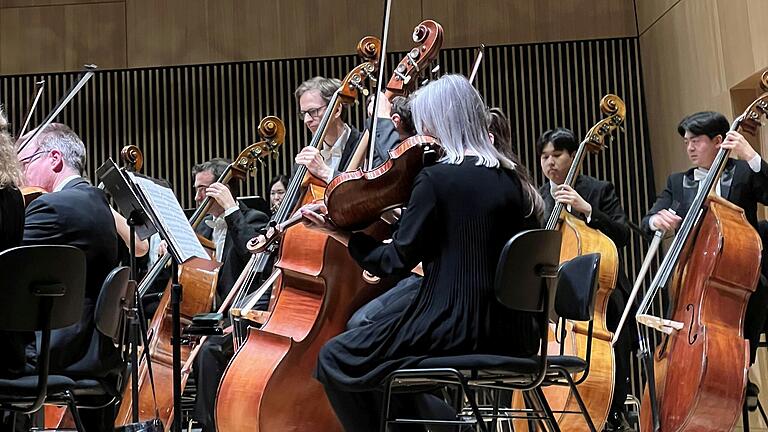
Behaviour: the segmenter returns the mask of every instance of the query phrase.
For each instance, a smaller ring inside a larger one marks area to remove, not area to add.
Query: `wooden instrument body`
[[[581,255],[600,252],[601,257],[600,261],[598,289],[595,295],[595,303],[593,323],[593,335],[589,373],[585,381],[577,386],[597,430],[602,430],[608,417],[613,395],[615,365],[613,349],[611,342],[613,335],[607,328],[606,317],[609,300],[616,286],[618,271],[618,254],[616,246],[610,238],[598,230],[590,228],[581,220],[564,211],[560,228],[562,235],[560,263]],[[573,394],[565,386],[551,386],[543,390],[553,410],[578,411],[578,405]],[[588,323],[579,322],[574,324],[572,331],[567,334],[579,357],[586,358],[587,353]],[[581,416],[561,414],[558,422],[563,430],[574,431],[589,431],[588,426]],[[550,347],[558,351],[549,350],[549,354],[559,354],[559,345]]]
[[[424,136],[414,136],[404,141],[394,149],[389,151],[389,159],[381,165],[369,171],[357,170],[340,174],[331,181],[325,194],[325,201],[329,216],[336,226],[352,230],[366,228],[379,219],[382,213],[390,209],[399,207],[406,203],[410,197],[415,177],[425,165],[425,153],[442,151],[434,137]]]
[[[171,429],[173,416],[173,387],[172,350],[171,338],[172,334],[172,324],[170,302],[171,281],[170,280],[148,330],[149,348],[155,385],[155,393],[160,417],[167,431]],[[179,281],[183,288],[183,295],[181,305],[181,328],[188,326],[196,314],[209,311],[212,306],[218,275],[219,263],[198,258],[193,258],[180,267]],[[155,406],[146,361],[139,361],[139,421],[149,420],[155,417]],[[120,426],[132,423],[132,389],[129,381],[125,387],[115,425]],[[181,345],[182,363],[185,362],[191,350],[189,346]],[[184,383],[188,376],[183,375]]]
[[[216,425],[219,432],[247,431],[251,432],[320,430],[329,432],[342,430],[328,402],[321,384],[313,378],[319,351],[326,341],[344,331],[348,319],[355,310],[385,290],[384,284],[370,285],[362,279],[362,271],[349,254],[346,247],[324,234],[297,224],[288,229],[283,238],[281,257],[276,266],[281,271],[274,308],[268,320],[261,329],[250,328],[246,343],[241,346],[229,364],[219,386],[216,405]],[[323,189],[315,185],[309,185],[311,192],[305,195],[302,205],[322,198]]]
[[[671,288],[675,305],[672,320],[684,323],[683,328],[664,339],[655,352],[654,359],[656,390],[662,432],[690,431],[725,431],[733,429],[741,413],[749,365],[749,344],[744,338],[743,323],[747,303],[759,279],[761,250],[762,246],[758,234],[747,221],[741,208],[721,198],[709,196],[696,233],[689,237],[676,271]],[[646,388],[641,407],[641,431],[653,431],[649,394]]]
[[[614,242],[600,231],[590,228],[581,220],[567,212],[563,212],[559,229],[562,234],[560,263],[568,261],[577,256],[593,253],[601,253],[598,287],[596,294],[592,344],[589,373],[587,379],[577,386],[597,430],[602,430],[608,417],[613,397],[615,363],[611,340],[613,335],[607,328],[605,320],[609,299],[616,285],[618,270],[618,253]],[[550,327],[548,355],[560,355],[561,347],[565,355],[577,355],[582,358],[586,358],[588,331],[588,324],[583,322],[566,322],[565,339],[560,339],[560,329],[555,330],[554,325]],[[575,397],[567,386],[547,386],[543,390],[550,407],[555,411],[578,411],[579,407]],[[556,414],[558,425],[565,431],[589,431],[588,427],[582,416],[577,414]],[[515,420],[515,430],[528,431],[527,421]],[[518,393],[513,401],[513,407],[522,408],[522,400]],[[578,380],[581,375],[577,374],[573,379]]]

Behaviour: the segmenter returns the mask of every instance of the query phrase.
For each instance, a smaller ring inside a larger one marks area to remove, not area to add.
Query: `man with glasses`
[[[295,162],[306,167],[314,176],[327,182],[331,181],[338,173],[347,169],[352,156],[361,140],[362,134],[359,130],[347,124],[342,117],[342,107],[340,106],[331,115],[321,148],[306,147],[296,156]],[[341,81],[337,79],[320,77],[314,77],[300,84],[295,92],[295,96],[299,109],[299,117],[313,135],[317,130],[333,95],[341,87]],[[396,134],[388,134],[387,131],[395,131],[390,117],[380,115],[378,119],[376,149],[373,163],[376,167],[388,159],[388,151],[400,142],[396,139],[381,139],[383,135],[396,137]]]
[[[86,160],[85,146],[78,136],[68,127],[62,124],[53,123],[48,126],[32,141],[27,143],[19,155],[26,186],[37,186],[48,192],[30,203],[26,208],[23,245],[47,244],[60,245],[70,245],[80,248],[86,254],[86,290],[81,320],[74,325],[52,332],[50,370],[52,374],[62,372],[109,378],[122,366],[120,353],[95,330],[94,308],[103,283],[107,275],[118,263],[118,236],[113,215],[103,191],[91,185],[83,177]],[[82,414],[87,430],[107,430],[113,422],[114,413],[100,410],[88,410]],[[30,138],[31,133],[21,140]]]

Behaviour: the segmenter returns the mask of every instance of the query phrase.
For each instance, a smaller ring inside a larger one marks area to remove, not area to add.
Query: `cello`
[[[653,280],[636,316],[638,322],[666,333],[654,353],[652,363],[646,364],[648,380],[641,404],[640,423],[642,431],[680,432],[685,431],[724,431],[733,429],[742,410],[749,366],[749,347],[743,332],[743,321],[747,303],[759,280],[762,244],[759,235],[748,222],[741,208],[712,193],[724,170],[731,150],[720,148],[707,174]],[[744,130],[754,133],[763,117],[768,117],[768,71],[760,79],[764,91],[731,125],[731,131]],[[663,320],[646,314],[656,293],[668,284],[670,288],[671,320]],[[647,343],[641,339],[641,350],[647,351]]]
[[[340,431],[340,426],[320,384],[311,377],[318,353],[325,342],[342,331],[351,313],[379,292],[362,279],[362,271],[343,246],[326,235],[296,224],[288,229],[282,239],[279,258],[275,266],[277,274],[273,296],[276,300],[271,314],[261,329],[249,328],[245,343],[241,345],[225,371],[218,389],[215,414],[217,430],[223,432],[246,431],[303,431],[307,430]],[[342,103],[349,104],[356,100],[364,82],[376,70],[377,46],[375,52],[367,52],[367,60],[353,69],[344,79],[341,86],[333,95],[310,145],[317,147],[321,144],[331,116]],[[306,166],[300,166],[288,188],[281,207],[286,218],[295,206],[321,199],[324,191],[320,180],[309,178]]]
[[[173,403],[172,378],[173,374],[171,337],[173,329],[170,311],[170,291],[171,287],[169,283],[149,327],[147,335],[150,341],[143,354],[151,358],[152,376],[148,370],[146,361],[139,361],[139,421],[147,420],[158,416],[169,431],[174,416]],[[218,273],[218,263],[197,258],[193,258],[180,267],[179,281],[184,287],[184,300],[181,306],[181,321],[182,327],[189,324],[193,316],[211,309]],[[277,117],[267,116],[260,122],[258,131],[262,140],[246,147],[227,168],[217,181],[226,184],[234,177],[243,178],[258,167],[257,162],[274,152],[284,139],[285,129],[281,121]],[[130,386],[126,386],[115,423],[116,428],[131,423],[132,403],[132,390]],[[170,259],[169,253],[158,260],[139,285],[139,294],[144,295],[164,266]],[[194,228],[202,221],[212,203],[212,198],[207,197],[193,215],[190,222]],[[182,362],[186,361],[191,349],[189,346],[182,346]],[[182,383],[186,382],[187,374],[182,374]]]

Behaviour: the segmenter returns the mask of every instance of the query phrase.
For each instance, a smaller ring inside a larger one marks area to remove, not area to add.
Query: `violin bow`
[[[373,168],[373,160],[375,153],[375,147],[377,131],[378,105],[379,106],[381,91],[384,84],[384,79],[385,63],[387,52],[387,46],[391,6],[391,0],[385,0],[385,11],[383,23],[383,27],[381,41],[381,51],[379,55],[378,70],[378,76],[375,93],[373,94],[374,100],[372,110],[372,124],[368,146],[368,157],[365,163],[365,169],[369,170]]]
[[[481,44],[478,50],[473,66],[472,70],[469,77],[470,84],[474,84],[475,78],[476,78],[481,64],[484,57],[484,51],[485,45]]]
[[[36,128],[35,131],[31,137],[20,144],[17,143],[17,154],[19,153],[43,131],[43,129],[53,122],[53,121],[86,84],[94,75],[94,70],[97,69],[97,65],[89,64],[85,66],[86,71],[82,74],[80,78],[73,86],[67,94],[61,99],[53,110],[46,118],[41,125]]]
[[[43,78],[42,80],[35,82],[35,95],[32,100],[26,116],[22,127],[16,136],[16,140],[23,136],[27,128],[36,109],[38,103],[43,93],[46,81]]]

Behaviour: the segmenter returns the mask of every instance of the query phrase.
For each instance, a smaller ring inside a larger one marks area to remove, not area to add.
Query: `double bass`
[[[342,331],[352,311],[377,294],[362,279],[360,270],[343,245],[327,236],[297,224],[286,231],[282,239],[279,258],[275,266],[278,273],[273,290],[275,301],[271,314],[261,329],[249,328],[247,337],[228,365],[219,386],[216,403],[216,428],[220,432],[255,431],[341,430],[319,382],[311,378],[319,350],[326,341]],[[331,117],[341,104],[350,104],[356,101],[364,83],[375,72],[379,46],[377,38],[366,38],[369,42],[358,44],[359,52],[366,60],[351,71],[331,98],[310,145],[316,147],[321,145]],[[285,216],[295,207],[322,198],[324,190],[323,182],[310,176],[305,166],[299,166],[286,192],[281,209],[285,209]]]
[[[144,356],[150,356],[152,375],[151,377],[145,360],[139,361],[139,420],[143,421],[158,417],[169,431],[174,416],[172,380],[173,374],[171,337],[173,330],[170,308],[170,282],[165,291],[147,332],[149,343],[145,350]],[[216,286],[219,263],[197,258],[193,258],[180,266],[179,279],[184,288],[184,297],[181,306],[181,319],[182,327],[188,325],[196,314],[210,311]],[[218,181],[225,184],[233,178],[244,178],[257,167],[262,158],[271,155],[284,139],[285,129],[280,119],[271,115],[261,120],[258,131],[262,140],[249,146],[241,152],[222,174]],[[115,422],[116,427],[130,424],[132,419],[132,386],[126,386]],[[138,286],[140,296],[146,292],[170,258],[170,253],[158,260]],[[189,220],[193,228],[202,221],[213,202],[211,197],[207,197]],[[189,346],[182,346],[182,362],[186,361],[191,349]],[[189,374],[182,374],[182,387],[186,380]]]
[[[574,380],[596,429],[602,430],[608,417],[613,396],[615,360],[611,341],[614,335],[607,327],[606,317],[609,299],[616,285],[618,273],[618,251],[612,240],[602,232],[588,226],[585,222],[566,211],[563,203],[556,203],[546,225],[546,229],[559,230],[562,234],[560,262],[565,262],[577,256],[593,253],[601,254],[593,320],[591,324],[580,322],[564,322],[560,328],[551,329],[549,353],[556,355],[563,353],[587,358],[587,348],[591,349],[588,373],[575,376]],[[586,152],[597,153],[603,150],[610,136],[625,120],[626,110],[624,102],[617,95],[609,94],[601,98],[600,109],[606,117],[597,122],[588,132],[584,140],[580,144],[564,182],[573,188]],[[589,427],[581,416],[576,415],[580,410],[576,397],[567,386],[547,386],[543,391],[550,406],[556,414],[556,422],[565,431],[588,431]],[[526,430],[527,426],[524,422],[515,422],[516,429]],[[592,333],[591,348],[588,342],[590,329]],[[516,405],[521,402],[517,398]]]
[[[646,365],[648,380],[641,404],[640,421],[642,431],[680,432],[685,431],[725,431],[733,429],[742,410],[749,366],[749,344],[744,338],[743,323],[747,303],[759,280],[762,245],[759,235],[748,222],[741,208],[712,193],[724,170],[731,151],[721,147],[694,200],[653,280],[636,316],[637,321],[665,332],[653,355],[652,363]],[[768,71],[762,75],[761,84],[764,91],[731,125],[731,131],[745,130],[754,133],[763,117],[768,117]],[[671,320],[663,320],[645,314],[657,292],[666,286],[670,287]]]

